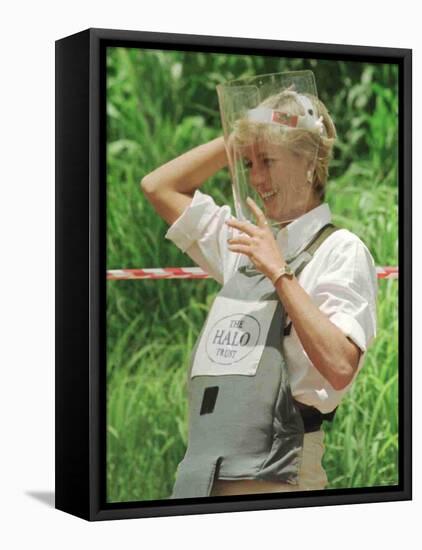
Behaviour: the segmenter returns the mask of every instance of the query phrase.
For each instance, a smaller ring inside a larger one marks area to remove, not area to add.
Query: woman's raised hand
[[[248,197],[247,204],[257,220],[257,225],[247,221],[240,221],[236,219],[230,219],[225,222],[228,226],[236,228],[245,234],[228,240],[229,250],[247,255],[251,260],[257,269],[270,279],[282,268],[285,266],[285,261],[277,243],[265,217],[265,215],[252,198]]]

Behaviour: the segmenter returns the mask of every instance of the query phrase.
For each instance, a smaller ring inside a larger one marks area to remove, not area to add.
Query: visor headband
[[[296,93],[298,99],[303,107],[306,115],[293,115],[287,112],[269,108],[267,107],[258,107],[247,111],[247,118],[252,121],[257,122],[282,125],[292,128],[299,128],[309,130],[313,130],[317,129],[321,135],[326,136],[325,128],[321,117],[317,118],[316,114],[311,102],[308,97]]]

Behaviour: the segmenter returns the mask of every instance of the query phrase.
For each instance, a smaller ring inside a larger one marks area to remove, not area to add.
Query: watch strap
[[[285,276],[292,278],[294,274],[292,270],[290,268],[288,264],[286,264],[281,268],[279,269],[271,279],[272,283],[275,285],[279,278]]]

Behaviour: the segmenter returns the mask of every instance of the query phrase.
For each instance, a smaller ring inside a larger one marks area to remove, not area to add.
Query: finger
[[[250,236],[254,236],[256,232],[256,226],[250,222],[240,221],[234,218],[233,219],[227,220],[225,223],[231,227],[232,227],[236,228]]]
[[[250,250],[249,246],[243,245],[231,245],[228,247],[230,251],[244,254],[248,256],[250,255]]]
[[[232,238],[228,239],[228,241],[227,241],[229,245],[242,244],[249,246],[251,243],[251,238],[243,235],[239,235],[239,236]]]
[[[257,225],[260,227],[264,227],[268,225],[265,215],[258,205],[255,202],[251,197],[247,197],[247,203],[249,207],[253,213],[257,221]]]

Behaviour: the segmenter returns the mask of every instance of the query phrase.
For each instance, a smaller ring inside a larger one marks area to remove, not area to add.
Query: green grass
[[[321,98],[329,107],[338,129],[339,138],[331,168],[327,199],[334,214],[334,222],[357,233],[369,247],[378,265],[397,265],[397,70],[394,66],[309,60],[305,61],[246,56],[209,55],[180,52],[141,51],[134,49],[112,48],[108,56],[107,104],[108,120],[107,188],[107,269],[192,265],[192,261],[163,236],[168,227],[155,213],[140,191],[139,180],[150,170],[189,149],[221,134],[215,84],[228,78],[286,70],[310,68],[315,72]],[[186,372],[191,351],[219,285],[213,280],[161,280],[157,281],[108,281],[107,286],[107,495],[110,502],[169,498],[176,468],[185,451],[187,432]],[[398,281],[379,281],[378,334],[352,390],[344,398],[332,424],[324,423],[326,450],[323,461],[331,488],[391,485],[397,483],[398,424],[397,403]],[[230,180],[226,170],[213,176],[202,188],[220,204],[232,204]]]

